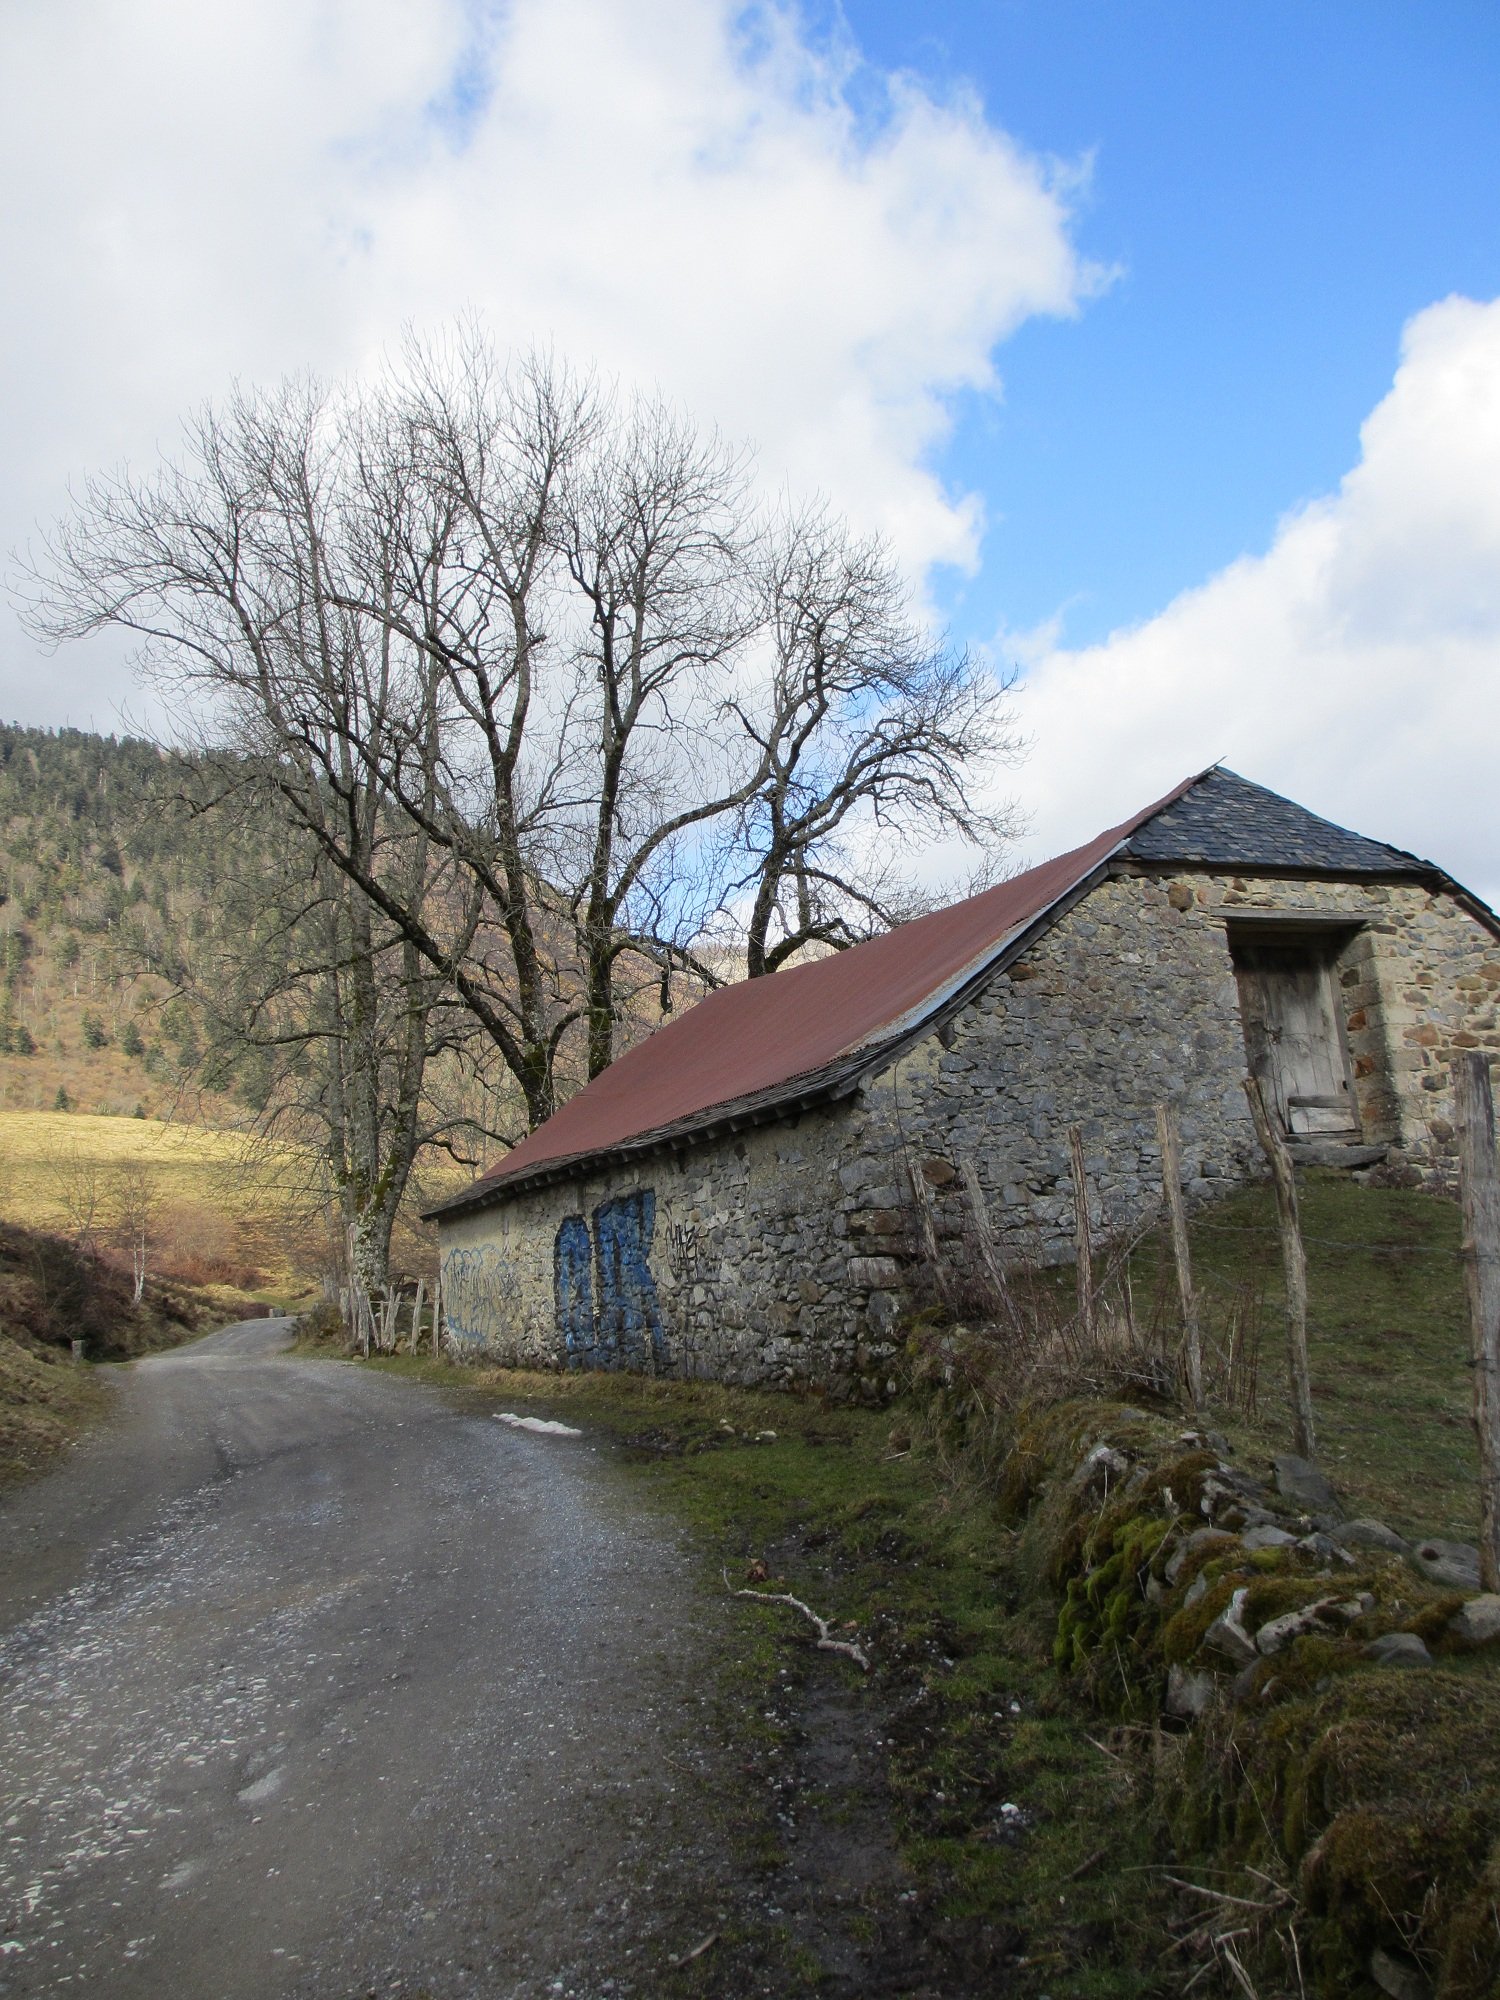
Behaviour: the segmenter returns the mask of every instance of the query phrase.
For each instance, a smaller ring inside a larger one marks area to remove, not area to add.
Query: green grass
[[[1360,1187],[1342,1175],[1312,1170],[1301,1182],[1300,1209],[1309,1269],[1309,1341],[1319,1458],[1352,1513],[1372,1513],[1404,1533],[1435,1533],[1472,1541],[1477,1531],[1477,1450],[1470,1420],[1471,1376],[1456,1204],[1422,1191]],[[1257,1411],[1217,1409],[1246,1461],[1291,1449],[1280,1256],[1271,1191],[1250,1190],[1197,1215],[1190,1228],[1195,1280],[1216,1303],[1253,1288],[1261,1293],[1259,1391]],[[1137,1305],[1172,1282],[1160,1244],[1152,1241],[1131,1262]]]
[[[812,1651],[809,1627],[791,1611],[739,1602],[732,1607],[734,1646],[721,1665],[721,1713],[747,1761],[786,1758],[786,1729],[765,1712],[793,1681],[842,1682],[884,1744],[881,1810],[918,1886],[923,1918],[959,1952],[1000,1951],[985,1973],[1018,1995],[1058,1991],[1110,2000],[1160,1991],[1138,1939],[1152,1835],[1146,1776],[1107,1727],[1095,1723],[1050,1669],[1051,1609],[1015,1605],[1014,1535],[1001,1524],[994,1498],[910,1446],[904,1413],[840,1407],[809,1398],[620,1376],[535,1374],[501,1369],[462,1370],[405,1356],[370,1364],[411,1379],[467,1385],[518,1410],[561,1417],[612,1437],[639,1492],[694,1530],[708,1589],[744,1586],[757,1559],[770,1571],[761,1588],[789,1590],[870,1646],[876,1669],[867,1683],[854,1667]],[[776,1824],[751,1812],[735,1826],[748,1867],[772,1872],[783,1858]],[[681,1973],[674,1991],[730,1993],[724,1959]],[[788,1992],[817,1984],[817,1967],[797,1969],[806,1940],[781,1965]],[[1007,1802],[1022,1809],[1019,1831],[1000,1810]]]

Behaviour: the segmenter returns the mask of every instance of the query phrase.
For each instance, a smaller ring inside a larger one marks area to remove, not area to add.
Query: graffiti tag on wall
[[[501,1346],[510,1321],[509,1309],[519,1290],[512,1262],[491,1245],[449,1251],[442,1260],[444,1316],[448,1333],[463,1345]]]
[[[554,1243],[554,1279],[557,1326],[571,1367],[652,1369],[666,1359],[661,1317],[649,1259],[655,1223],[655,1191],[647,1188],[613,1198],[594,1208],[590,1224],[582,1215],[567,1216],[559,1226]]]

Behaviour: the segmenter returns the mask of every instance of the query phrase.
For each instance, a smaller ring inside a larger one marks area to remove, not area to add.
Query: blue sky
[[[943,587],[956,619],[975,630],[1031,626],[1066,605],[1066,638],[1082,643],[1148,615],[1243,552],[1264,548],[1282,511],[1335,485],[1355,456],[1359,426],[1390,383],[1405,319],[1453,291],[1485,299],[1500,293],[1500,10],[1491,4],[1257,0],[1257,4],[1080,4],[1080,0],[926,0],[922,6],[848,0],[844,18],[866,59],[884,68],[910,68],[946,87],[976,86],[991,117],[1033,151],[1093,166],[1073,232],[1083,252],[1119,275],[1073,322],[1031,320],[1000,351],[1004,406],[969,397],[941,464],[948,479],[984,492],[994,522],[979,577]]]

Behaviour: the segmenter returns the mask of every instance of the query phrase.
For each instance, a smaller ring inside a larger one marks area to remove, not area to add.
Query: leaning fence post
[[[1312,1460],[1316,1449],[1307,1337],[1307,1267],[1301,1232],[1292,1158],[1269,1118],[1259,1080],[1249,1075],[1243,1081],[1257,1136],[1270,1164],[1276,1196],[1284,1275],[1289,1374],[1292,1393],[1294,1446],[1299,1455]]]
[[[908,1160],[907,1167],[925,1253],[933,1271],[935,1282],[943,1286],[944,1274],[939,1252],[935,1224],[926,1182],[920,1168],[915,1162]]]
[[[1095,1304],[1092,1264],[1092,1250],[1082,1135],[1079,1126],[1069,1128],[1069,1141],[1075,1212],[1076,1278],[1079,1322],[1083,1333],[1091,1342],[1095,1333]]]
[[[420,1274],[417,1279],[412,1311],[411,1330],[411,1351],[413,1355],[417,1354],[420,1336],[420,1323],[424,1294],[424,1279]]]
[[[1480,1578],[1484,1591],[1500,1592],[1500,1166],[1497,1162],[1495,1119],[1489,1060],[1482,1052],[1463,1052],[1456,1056],[1454,1067],[1462,1224],[1462,1254],[1471,1327],[1473,1368],[1473,1418],[1480,1462]]]
[[[1163,1189],[1170,1223],[1171,1240],[1184,1327],[1184,1354],[1189,1397],[1194,1412],[1201,1410],[1204,1395],[1201,1329],[1196,1296],[1193,1288],[1189,1244],[1182,1190],[1181,1171],[1175,1122],[1168,1104],[1157,1104],[1156,1115],[1161,1156]]]
[[[998,1303],[1015,1330],[1022,1331],[1021,1322],[1000,1257],[977,1168],[972,1158],[963,1155],[959,1162],[959,1170],[973,1218],[980,1253]]]

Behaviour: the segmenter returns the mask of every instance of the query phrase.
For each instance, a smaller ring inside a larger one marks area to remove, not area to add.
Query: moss
[[[1419,1609],[1404,1621],[1403,1628],[1415,1633],[1432,1649],[1453,1644],[1447,1629],[1452,1618],[1465,1601],[1462,1595],[1449,1593],[1442,1595]]]
[[[1307,1637],[1258,1671],[1259,1688],[1278,1683],[1273,1704],[1263,1709],[1255,1698],[1208,1726],[1190,1743],[1168,1807],[1180,1851],[1271,1870],[1290,1863],[1306,1917],[1299,1929],[1308,1954],[1311,1990],[1329,1994],[1361,1991],[1371,1948],[1412,1951],[1437,1979],[1438,2000],[1478,2000],[1500,1981],[1496,1889],[1500,1876],[1500,1679],[1441,1668],[1404,1674],[1371,1667],[1347,1639]]]
[[[1194,1605],[1182,1605],[1167,1620],[1162,1631],[1161,1646],[1164,1657],[1170,1662],[1183,1663],[1197,1653],[1209,1628],[1227,1607],[1235,1589],[1244,1581],[1243,1572],[1236,1567],[1225,1572],[1219,1564],[1205,1593]]]

